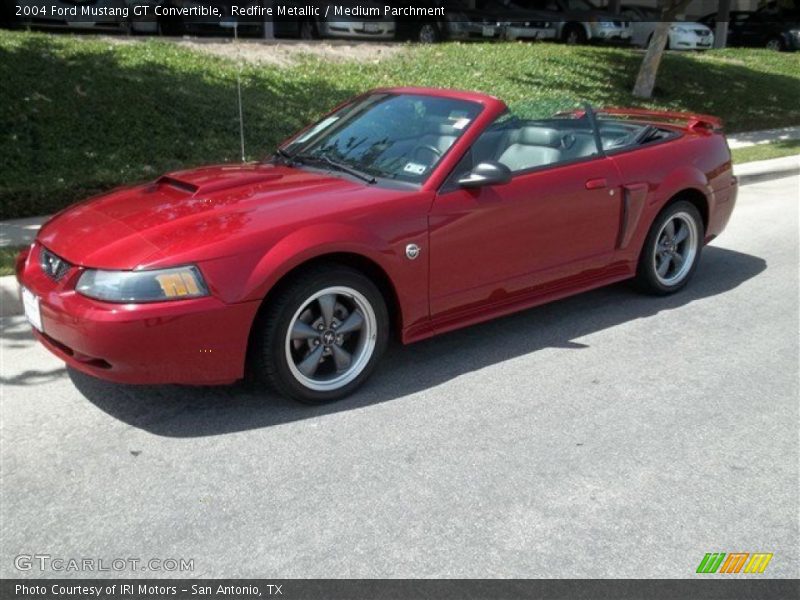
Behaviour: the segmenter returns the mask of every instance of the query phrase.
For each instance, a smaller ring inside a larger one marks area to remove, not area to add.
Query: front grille
[[[45,248],[41,248],[40,257],[40,265],[44,272],[52,279],[58,281],[68,272],[72,265]]]

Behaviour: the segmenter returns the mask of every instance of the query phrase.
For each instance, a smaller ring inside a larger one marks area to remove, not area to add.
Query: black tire
[[[645,240],[639,259],[635,283],[640,290],[646,293],[657,295],[667,295],[677,292],[689,282],[695,271],[701,257],[705,232],[702,217],[695,205],[690,202],[681,200],[670,204],[661,211],[653,223]],[[693,234],[688,219],[694,224],[694,239],[683,248],[677,247],[678,254],[672,254],[673,258],[669,257],[670,252],[664,248],[675,248],[675,244],[662,244],[666,237],[663,230],[670,221],[687,225],[690,239]],[[678,269],[678,261],[673,257],[682,255],[691,259],[691,263],[684,268]],[[666,257],[667,270],[662,276],[656,265],[663,266],[665,261],[660,257]],[[675,280],[671,283],[668,276],[671,269],[674,269]],[[689,253],[690,245],[693,252]]]
[[[439,42],[442,39],[441,32],[438,25],[434,22],[424,22],[419,26],[416,37],[416,42],[424,44],[430,44]]]
[[[371,374],[387,346],[390,329],[388,312],[385,300],[377,286],[361,272],[346,266],[335,263],[321,263],[299,272],[277,290],[269,299],[255,323],[252,336],[250,368],[254,379],[260,383],[265,383],[280,394],[305,403],[316,404],[330,402],[347,396],[360,386]],[[365,365],[352,380],[338,388],[329,390],[319,390],[308,387],[296,377],[289,363],[289,342],[287,338],[296,316],[314,294],[333,286],[349,288],[356,291],[369,303],[375,317],[374,346]]]
[[[777,51],[785,51],[785,44],[783,39],[777,36],[771,38],[766,41],[765,47],[770,50]]]
[[[562,33],[562,41],[567,44],[572,45],[582,45],[587,43],[587,35],[585,30],[582,25],[573,23],[566,25]]]
[[[301,40],[315,40],[320,38],[319,30],[315,21],[311,19],[307,19],[300,22],[298,35]]]

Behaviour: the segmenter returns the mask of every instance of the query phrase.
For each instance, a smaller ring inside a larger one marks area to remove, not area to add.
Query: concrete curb
[[[14,316],[23,314],[23,308],[19,293],[19,286],[14,275],[0,277],[0,317]]]
[[[743,185],[800,174],[800,154],[787,157],[734,165],[734,173],[738,177],[740,185]],[[23,314],[23,309],[19,294],[16,276],[10,276],[0,277],[0,317],[13,316]],[[29,235],[30,239],[26,239],[23,243],[29,243],[35,236],[38,229],[26,224],[25,230]],[[0,228],[10,222],[0,222]],[[44,218],[36,219],[41,222]]]
[[[771,179],[775,179],[789,176],[800,173],[800,155],[794,155],[785,157],[745,163],[734,165],[734,174],[738,177],[740,185],[745,185]]]

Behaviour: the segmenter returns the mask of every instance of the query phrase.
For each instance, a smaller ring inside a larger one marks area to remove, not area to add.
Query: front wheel
[[[636,282],[643,291],[659,295],[664,295],[676,292],[686,285],[696,269],[701,254],[704,232],[702,217],[697,209],[691,202],[679,201],[665,208],[655,220],[646,238],[637,269]]]
[[[349,394],[365,381],[376,365],[387,344],[389,332],[388,312],[382,294],[372,281],[360,272],[337,264],[318,266],[298,274],[270,300],[254,331],[254,352],[256,375],[265,380],[279,393],[307,403],[320,403],[339,399]]]

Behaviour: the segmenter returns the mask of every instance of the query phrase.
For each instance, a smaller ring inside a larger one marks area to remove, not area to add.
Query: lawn
[[[779,141],[731,150],[733,158],[735,163],[742,163],[800,154],[800,140],[781,140]]]
[[[0,31],[0,134],[3,143],[0,170],[0,219],[50,213],[86,196],[125,183],[150,179],[162,172],[190,165],[239,160],[238,108],[236,102],[237,63],[155,39],[121,45],[98,37]],[[724,117],[730,132],[800,124],[800,56],[755,50],[730,50],[700,54],[669,54],[664,60],[654,101],[643,105],[629,95],[642,53],[624,49],[566,46],[554,44],[449,44],[409,48],[382,62],[332,62],[310,57],[288,67],[247,64],[241,69],[248,159],[263,157],[292,132],[351,95],[378,86],[412,84],[483,90],[513,103],[532,101],[555,105],[567,100],[583,99],[599,105],[635,105],[706,112]]]

